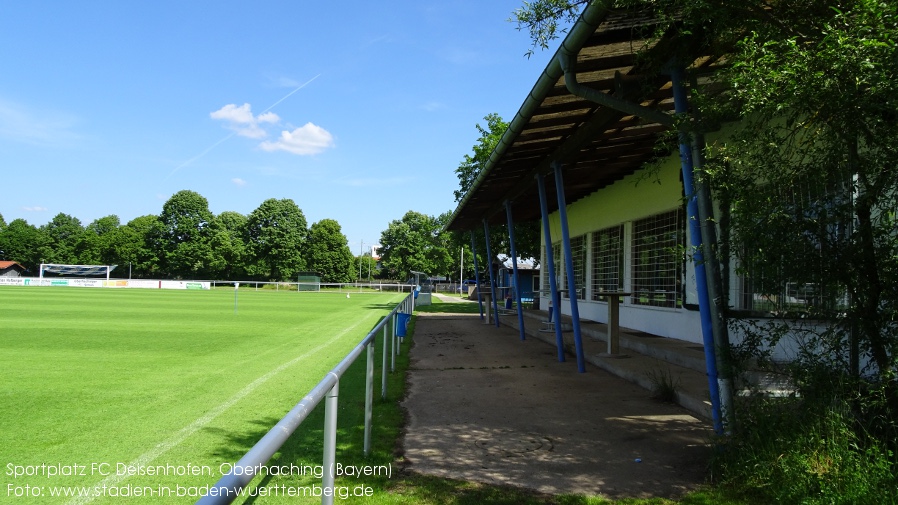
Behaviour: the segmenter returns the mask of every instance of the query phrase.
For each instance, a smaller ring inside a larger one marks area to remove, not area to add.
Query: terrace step
[[[711,408],[708,391],[709,387],[704,365],[704,351],[701,345],[670,338],[661,337],[626,328],[620,328],[620,354],[612,355],[607,354],[606,332],[607,324],[581,320],[581,334],[585,361],[651,391],[660,380],[667,380],[675,384],[678,395],[677,403],[705,419],[711,419]],[[545,312],[531,310],[524,312],[525,334],[543,341],[555,346],[554,324],[545,321]],[[570,362],[575,352],[572,323],[568,316],[562,316],[564,346]],[[502,317],[501,322],[513,328],[518,328],[517,317]]]

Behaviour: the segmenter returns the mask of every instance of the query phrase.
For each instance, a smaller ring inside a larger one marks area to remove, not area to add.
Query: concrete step
[[[621,352],[616,355],[607,355],[606,325],[589,321],[581,321],[581,336],[585,361],[591,364],[652,391],[659,382],[667,382],[674,385],[678,397],[676,402],[704,419],[711,420],[711,407],[709,399],[709,387],[704,365],[704,353],[701,345],[647,334],[621,327],[620,342]],[[543,331],[546,312],[526,311],[524,321],[526,337],[543,341],[552,346],[556,345],[555,331]],[[575,361],[576,352],[572,331],[564,331],[563,337],[567,361]],[[500,323],[518,329],[518,321],[516,316],[500,316]],[[563,316],[562,321],[568,328],[571,324],[570,317]]]
[[[704,352],[704,347],[700,344],[658,336],[623,327],[620,330],[619,346],[623,349],[631,350],[641,354],[657,358],[682,367],[705,373],[706,367]],[[607,324],[585,320],[581,320],[581,335],[602,342],[607,346]],[[552,323],[547,321],[545,312],[531,311],[524,311],[525,321],[525,329],[537,322],[541,330],[555,331]],[[569,316],[562,316],[562,328],[564,332],[572,331],[572,322]],[[502,320],[507,321],[503,316]]]

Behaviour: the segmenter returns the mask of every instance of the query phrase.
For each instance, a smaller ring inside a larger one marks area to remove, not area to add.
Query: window
[[[577,299],[585,299],[586,283],[586,269],[587,259],[586,236],[580,236],[570,239],[573,273],[574,274],[573,285],[576,290],[577,295]],[[569,286],[565,286],[564,296],[569,298]]]
[[[564,276],[561,249],[561,243],[559,242],[552,245],[552,258],[554,266],[557,289],[562,291],[563,287],[562,283]],[[551,291],[550,277],[547,270],[541,269],[543,272],[541,276],[542,278],[542,291],[548,295]],[[543,245],[542,252],[544,257],[548,254]],[[543,263],[547,265],[549,263]]]
[[[593,233],[592,250],[592,300],[599,300],[602,292],[623,291],[623,277],[624,259],[623,244],[624,230],[622,224]]]
[[[632,303],[641,305],[675,308],[682,306],[681,288],[682,284],[684,226],[682,213],[679,209],[648,217],[634,222],[632,244]]]
[[[848,307],[847,290],[834,273],[844,269],[842,250],[853,246],[852,231],[854,212],[851,188],[815,180],[805,181],[797,180],[792,186],[780,191],[778,200],[758,209],[752,209],[754,214],[762,216],[751,221],[744,220],[737,232],[742,246],[736,251],[739,262],[736,307],[760,316],[789,313],[815,314],[841,312]],[[768,216],[775,220],[771,223]]]
[[[555,274],[556,282],[556,287],[559,291],[563,291],[565,283],[563,263],[562,261],[561,244],[560,242],[555,242],[552,247],[552,251]]]

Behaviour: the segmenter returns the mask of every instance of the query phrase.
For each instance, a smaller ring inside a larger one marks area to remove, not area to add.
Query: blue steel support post
[[[483,320],[484,318],[484,311],[481,293],[481,283],[480,279],[478,262],[477,258],[474,235],[473,229],[470,233],[473,259],[474,264],[475,276],[475,282],[477,289],[477,297],[480,313],[480,319]]]
[[[508,224],[510,247],[510,252],[513,264],[514,288],[517,307],[517,313],[520,331],[520,336],[521,340],[525,340],[525,332],[523,314],[523,310],[520,285],[520,278],[518,270],[517,258],[512,213],[511,206],[511,202],[506,200],[505,205]]]
[[[702,247],[701,234],[696,195],[694,188],[694,171],[691,147],[687,133],[681,130],[679,134],[679,148],[685,197],[687,198],[687,219],[689,226],[696,279],[699,308],[711,404],[714,429],[717,434],[723,434],[723,428],[720,404],[716,350],[713,334],[713,326]],[[678,67],[673,69],[671,76],[676,114],[685,114],[688,110],[688,102],[682,80],[683,76],[682,70]]]
[[[573,282],[574,274],[567,217],[562,171],[560,163],[552,162],[553,166],[561,227],[562,237],[562,244],[564,252],[572,321],[577,364],[579,373],[585,373],[585,358],[582,343],[577,296],[577,289]],[[560,306],[557,314],[560,318]]]
[[[485,237],[486,251],[488,263],[488,268],[490,279],[490,286],[493,305],[493,312],[496,327],[500,327],[500,324],[498,315],[498,302],[496,294],[495,284],[496,284],[492,267],[492,261],[493,257],[491,252],[491,248],[489,236],[489,226],[486,220],[484,218],[483,222]]]
[[[550,301],[556,313],[554,320],[558,361],[562,363],[566,361],[560,317],[557,312],[560,306],[560,297],[558,293],[553,254],[552,247],[552,241],[548,217],[545,183],[542,175],[537,174],[535,178],[537,182],[543,228],[544,239],[546,251],[546,274],[549,278],[550,294],[549,292]]]

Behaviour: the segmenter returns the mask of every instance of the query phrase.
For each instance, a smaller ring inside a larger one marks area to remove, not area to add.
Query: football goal
[[[300,272],[297,277],[297,291],[321,291],[321,276],[316,272]]]
[[[106,280],[109,280],[111,271],[117,267],[117,265],[80,265],[58,264],[40,264],[39,279],[43,279],[45,272],[57,274],[65,276],[75,276],[79,277],[98,276],[105,275]]]

